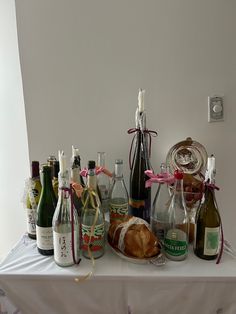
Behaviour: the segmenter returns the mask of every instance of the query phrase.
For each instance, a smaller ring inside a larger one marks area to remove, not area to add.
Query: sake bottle
[[[115,162],[115,169],[113,183],[110,193],[109,199],[109,203],[110,223],[112,223],[116,221],[116,220],[120,220],[124,219],[124,217],[128,215],[128,194],[124,180],[123,175],[123,160],[118,158]]]
[[[175,184],[173,194],[170,205],[168,210],[169,220],[169,225],[167,228],[166,233],[164,239],[164,247],[165,255],[170,259],[175,261],[179,261],[183,260],[187,257],[188,251],[188,244],[189,224],[185,200],[183,192],[183,173],[177,170],[176,170],[174,174],[175,180]]]
[[[31,177],[29,181],[29,184],[27,196],[27,203],[26,207],[27,213],[27,228],[28,236],[33,239],[36,239],[36,220],[37,208],[40,197],[42,187],[41,184],[39,176],[39,162],[37,161],[32,161],[31,168]]]
[[[42,190],[37,210],[36,236],[37,240],[37,247],[39,252],[43,255],[53,255],[53,238],[52,221],[57,202],[57,201],[52,185],[52,174],[51,167],[47,165],[43,165],[41,170],[42,186]]]
[[[66,167],[66,157],[63,152],[59,152],[59,161],[60,165],[59,180],[59,196],[57,204],[52,223],[53,229],[54,258],[55,262],[60,266],[70,266],[76,263],[78,259],[79,247],[79,225],[77,213],[71,201],[69,173],[68,169]]]
[[[211,260],[216,259],[218,254],[220,243],[220,233],[221,219],[218,208],[215,196],[215,158],[213,155],[210,157],[208,157],[207,169],[205,178],[204,193],[202,198],[201,203],[197,211],[196,218],[196,234],[194,246],[194,253],[199,257],[206,260]]]
[[[97,191],[97,181],[96,174],[95,161],[89,161],[88,165],[87,188],[83,190],[82,199],[83,204],[82,213],[82,217],[81,221],[82,227],[82,253],[84,257],[89,258],[97,258],[101,257],[104,253],[105,247],[105,223],[104,214],[102,209],[101,204]]]
[[[151,228],[153,232],[158,238],[162,243],[164,240],[164,236],[169,225],[169,208],[171,200],[171,194],[170,192],[168,183],[163,180],[163,182],[158,183],[158,186],[156,194],[154,198],[153,204],[151,212],[151,221],[150,219]],[[167,174],[167,167],[165,163],[161,163],[161,169],[160,176],[163,175]]]
[[[136,127],[137,131],[136,136],[136,145],[133,160],[131,165],[130,180],[129,210],[130,214],[134,216],[139,217],[150,223],[151,201],[151,188],[146,188],[145,184],[147,177],[144,172],[146,170],[151,169],[148,151],[147,146],[146,121],[146,117],[144,109],[144,91],[139,89],[138,103],[138,107],[136,113]]]

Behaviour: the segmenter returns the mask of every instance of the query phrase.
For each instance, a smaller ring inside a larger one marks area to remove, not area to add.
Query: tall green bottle
[[[43,165],[41,172],[42,184],[42,191],[37,210],[37,216],[36,231],[37,243],[38,251],[43,255],[53,255],[54,251],[53,248],[53,238],[52,221],[57,202],[57,200],[52,186],[52,182],[51,178],[52,176],[51,171],[51,167],[47,165]]]
[[[199,208],[196,215],[196,234],[194,246],[194,252],[199,258],[207,260],[212,260],[217,258],[220,244],[220,232],[221,220],[216,201],[215,196],[215,159],[213,155],[208,158],[208,163],[207,170],[205,178],[205,189],[203,197]]]

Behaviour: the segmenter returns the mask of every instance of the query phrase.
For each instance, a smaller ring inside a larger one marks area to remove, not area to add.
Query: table
[[[66,268],[61,268],[55,264],[52,256],[46,257],[39,254],[36,247],[36,242],[24,235],[3,261],[0,266],[0,286],[6,293],[15,306],[15,312],[8,310],[7,314],[17,313],[28,314],[75,314],[94,314],[114,314],[155,314],[163,313],[174,314],[178,313],[185,314],[195,313],[208,314],[236,314],[236,260],[224,253],[221,264],[216,265],[214,261],[206,261],[198,259],[191,251],[186,260],[181,262],[167,261],[165,266],[157,267],[151,264],[141,265],[130,263],[120,258],[108,246],[104,256],[96,261],[94,275],[88,280],[78,283],[74,281],[74,277],[86,275],[91,269],[91,262],[83,258],[80,265]]]

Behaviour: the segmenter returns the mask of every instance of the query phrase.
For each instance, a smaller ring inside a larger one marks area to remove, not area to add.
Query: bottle
[[[131,166],[130,179],[130,187],[129,210],[130,214],[134,216],[139,217],[150,223],[151,199],[151,188],[145,188],[145,181],[148,179],[144,172],[146,170],[151,169],[147,146],[147,135],[145,131],[146,129],[146,118],[144,110],[144,91],[140,90],[138,100],[138,108],[136,112],[136,127],[137,131],[136,136],[136,145],[135,149],[134,156]]]
[[[105,214],[109,209],[109,194],[111,185],[110,178],[108,175],[103,172],[102,172],[97,175],[97,179],[98,187],[100,192],[101,198],[102,208]],[[105,152],[98,152],[97,155],[98,163],[98,167],[101,167],[105,169]]]
[[[169,188],[168,182],[162,181],[160,180],[155,197],[154,198],[151,214],[151,219],[150,223],[151,225],[151,229],[161,242],[165,241],[164,240],[164,236],[169,225],[169,212],[168,210],[170,206],[171,198],[171,194]],[[161,163],[161,169],[160,176],[162,176],[168,174],[167,172],[167,168],[165,163]]]
[[[36,218],[37,208],[40,197],[42,187],[41,184],[39,176],[39,162],[37,161],[32,161],[31,168],[31,177],[29,181],[29,187],[27,197],[27,227],[28,236],[33,239],[36,239]]]
[[[55,156],[54,155],[50,155],[47,159],[47,165],[49,165],[52,169],[53,167],[53,163],[57,160]],[[53,171],[51,171],[51,174],[53,180]]]
[[[62,266],[70,266],[76,263],[78,259],[79,247],[79,225],[77,213],[74,207],[72,209],[69,178],[69,172],[66,168],[66,158],[63,152],[59,152],[60,171],[59,174],[59,196],[55,212],[53,218],[52,224],[53,228],[53,237],[54,255],[54,259],[57,265]]]
[[[37,216],[36,231],[37,243],[38,251],[43,255],[53,255],[53,237],[52,224],[52,220],[56,206],[57,200],[55,194],[53,190],[51,176],[52,178],[51,171],[51,167],[47,165],[43,165],[41,170],[42,184],[42,190],[37,210]]]
[[[59,165],[59,161],[55,160],[57,161],[53,161],[52,170],[52,182],[53,188],[56,198],[58,198],[58,181]]]
[[[87,188],[83,190],[82,199],[83,204],[82,215],[82,253],[84,257],[89,258],[97,258],[101,257],[104,253],[105,241],[105,223],[104,214],[101,207],[101,203],[97,191],[97,181],[96,176],[95,161],[89,161],[88,165]]]
[[[114,223],[117,219],[121,220],[126,216],[128,215],[128,194],[125,183],[123,177],[123,160],[118,158],[115,162],[115,170],[113,184],[110,192],[109,201],[110,223]]]
[[[210,157],[208,157],[207,169],[205,179],[205,188],[201,203],[197,211],[196,218],[196,233],[194,247],[194,253],[199,257],[206,260],[212,260],[217,258],[220,244],[220,234],[221,218],[219,213],[214,191],[215,187],[215,158],[213,155]]]
[[[183,192],[183,173],[177,170],[174,173],[175,181],[175,185],[170,205],[168,210],[169,220],[169,225],[167,228],[166,233],[164,239],[164,245],[165,255],[170,259],[174,261],[179,261],[183,260],[187,257],[188,251],[188,239],[189,225],[186,206],[185,200]]]

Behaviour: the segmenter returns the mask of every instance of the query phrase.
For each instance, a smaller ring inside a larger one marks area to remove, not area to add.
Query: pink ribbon
[[[147,188],[152,186],[152,183],[165,183],[170,184],[174,183],[175,179],[174,176],[173,176],[168,173],[162,173],[155,175],[152,170],[146,170],[145,173],[150,179],[147,180],[145,184],[146,189]]]
[[[112,177],[112,173],[111,173],[104,167],[96,167],[95,172],[96,176],[97,175],[101,173],[103,173],[111,177]],[[89,169],[85,168],[81,170],[80,173],[81,176],[86,177],[88,176],[88,170]]]

